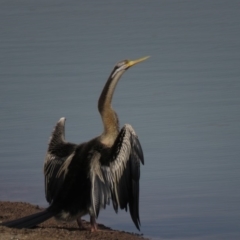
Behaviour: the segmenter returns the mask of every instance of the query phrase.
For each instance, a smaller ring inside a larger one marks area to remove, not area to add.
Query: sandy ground
[[[0,226],[0,240],[57,240],[61,239],[70,240],[76,239],[77,240],[93,239],[120,240],[126,239],[133,240],[142,240],[146,239],[139,235],[123,232],[113,230],[105,226],[100,224],[98,225],[99,229],[97,232],[90,232],[90,226],[89,222],[84,222],[84,227],[88,230],[80,230],[75,222],[69,223],[59,222],[52,218],[33,229],[11,229],[6,227]],[[42,210],[38,206],[34,206],[30,204],[26,203],[16,202],[5,202],[1,201],[0,204],[0,223],[22,217],[30,214],[35,213]]]

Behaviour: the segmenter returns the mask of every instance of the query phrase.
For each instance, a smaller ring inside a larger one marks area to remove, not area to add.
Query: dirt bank
[[[58,222],[52,218],[33,229],[12,229],[0,226],[0,240],[57,240],[61,239],[68,240],[74,240],[72,239],[81,240],[89,239],[98,240],[102,239],[109,240],[113,239],[116,240],[144,240],[143,236],[124,232],[116,231],[109,228],[103,225],[99,224],[99,231],[91,233],[90,230],[90,226],[89,222],[84,222],[84,226],[88,230],[79,230],[77,225],[75,222],[69,223],[62,222]],[[35,213],[42,210],[38,206],[34,206],[30,204],[26,203],[16,202],[0,202],[0,223],[6,221],[14,219],[25,216],[30,214]]]

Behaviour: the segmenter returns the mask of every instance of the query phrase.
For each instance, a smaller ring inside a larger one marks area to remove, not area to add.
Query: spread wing
[[[121,130],[114,144],[107,154],[101,154],[97,152],[93,153],[91,157],[90,156],[91,162],[90,176],[92,185],[91,192],[91,202],[95,215],[98,216],[100,207],[105,207],[108,202],[111,193],[111,195],[113,206],[117,213],[118,207],[127,210],[128,206],[131,217],[136,227],[140,230],[139,205],[139,190],[140,168],[140,162],[145,163],[141,146],[137,136],[134,130],[130,125],[126,124]]]
[[[62,185],[67,172],[68,167],[71,162],[74,155],[75,151],[77,145],[70,143],[65,142],[65,138],[64,134],[65,130],[65,118],[61,118],[56,125],[50,138],[48,149],[44,164],[45,186],[45,193],[47,201],[50,203],[54,200],[58,193]]]
[[[136,134],[134,130],[130,124],[126,124],[121,130],[112,148],[110,167],[112,177],[112,181],[111,183],[113,187],[112,192],[113,198],[112,196],[113,205],[116,212],[119,206],[122,210],[123,209],[127,210],[127,206],[129,206],[130,215],[138,230],[140,225],[139,210],[139,190],[140,168],[140,162],[144,165],[144,158],[142,149],[140,143]]]

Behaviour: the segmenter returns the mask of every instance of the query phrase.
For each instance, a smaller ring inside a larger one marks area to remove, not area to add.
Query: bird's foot
[[[86,228],[85,228],[81,219],[81,217],[77,218],[77,223],[78,225],[80,230],[86,230]]]
[[[98,227],[96,222],[96,218],[91,216],[90,218],[91,226],[91,232],[93,232],[98,231]]]

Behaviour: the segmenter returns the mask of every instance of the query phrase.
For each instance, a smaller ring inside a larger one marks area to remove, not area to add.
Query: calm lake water
[[[85,141],[101,133],[102,125],[97,109],[97,101],[103,86],[115,63],[126,58],[133,59],[149,55],[151,58],[126,72],[117,87],[113,103],[122,124],[128,123],[132,124],[139,136],[145,155],[145,164],[141,172],[140,213],[142,226],[141,231],[144,235],[153,239],[240,239],[240,78],[240,1],[205,0],[197,1],[186,0],[178,1],[153,0],[93,1],[32,1],[1,1],[0,16],[0,151],[0,200],[25,201],[45,207],[47,205],[44,194],[43,161],[51,131],[60,117],[66,117],[66,140],[78,143]],[[120,212],[117,216],[110,207],[100,213],[98,221],[113,228],[137,233],[128,213]]]

